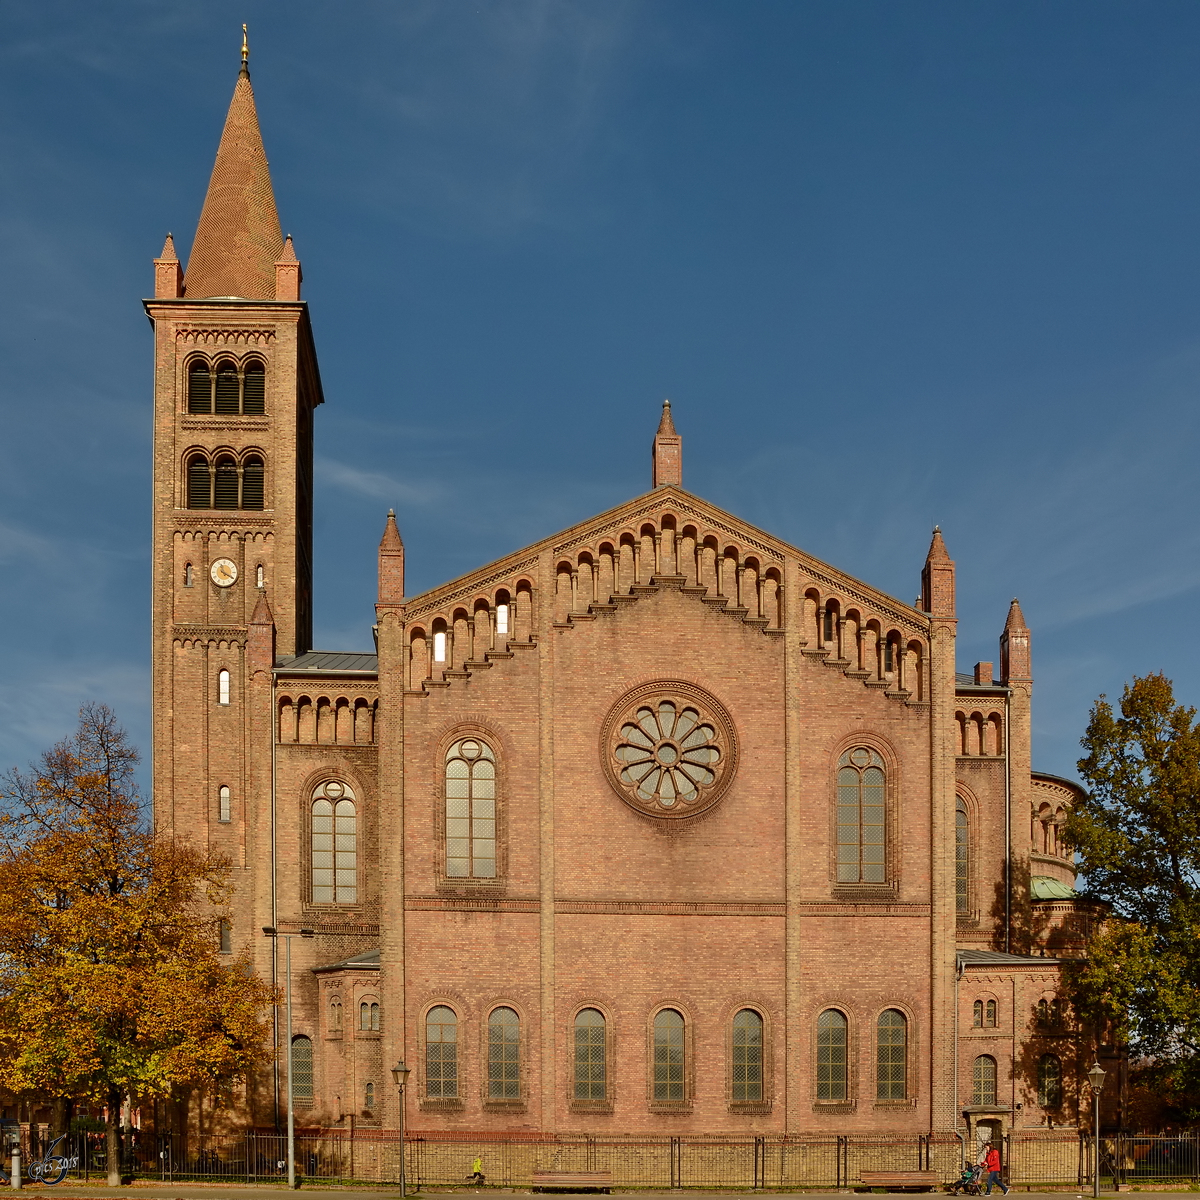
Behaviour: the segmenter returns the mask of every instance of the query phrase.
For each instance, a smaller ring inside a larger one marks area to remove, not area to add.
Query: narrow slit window
[[[265,578],[263,565],[259,564],[256,569],[256,587],[260,589],[264,587]]]
[[[232,953],[232,931],[230,922],[225,919],[219,920],[219,949],[221,953]]]
[[[262,510],[264,506],[264,482],[265,474],[263,460],[257,456],[246,458],[242,475],[242,508],[248,510]]]
[[[973,1005],[973,1027],[978,1028],[983,1028],[983,1019],[984,1009],[982,1000],[976,1000]]]
[[[187,390],[188,412],[194,414],[207,414],[212,412],[212,380],[208,362],[197,361],[190,366],[188,374],[188,386]]]
[[[432,1099],[452,1099],[458,1096],[457,1047],[457,1017],[453,1010],[445,1006],[438,1006],[430,1010],[426,1018],[426,1096]]]
[[[488,1099],[515,1100],[520,1098],[520,1019],[515,1011],[507,1007],[494,1009],[489,1017],[488,1028]]]
[[[372,1032],[379,1032],[381,1027],[380,1022],[380,1006],[378,1002],[372,1002],[370,1006],[369,1015],[369,1027]]]
[[[223,705],[230,705],[230,672],[226,669],[221,669],[218,673],[218,704]]]
[[[837,882],[842,883],[886,883],[885,840],[885,781],[883,760],[875,750],[859,747],[846,752],[839,761],[837,780]]]
[[[231,820],[231,788],[227,785],[220,785],[218,792],[218,820],[223,823],[229,823]]]
[[[496,632],[498,636],[507,636],[509,632],[509,605],[505,603],[497,605],[496,612]]]
[[[331,1000],[329,1008],[329,1026],[331,1031],[342,1031],[342,1003],[340,999],[335,998]]]
[[[834,640],[834,623],[835,619],[832,611],[827,609],[824,613],[823,620],[823,641],[825,645],[831,647]]]
[[[986,1004],[986,1014],[985,1023],[986,1027],[997,1027],[997,1002],[994,1000],[988,1000]]]
[[[848,1023],[844,1014],[833,1008],[821,1013],[818,1019],[817,1040],[817,1099],[825,1101],[843,1101],[847,1099],[848,1085]]]
[[[452,745],[447,753],[445,767],[445,818],[446,878],[494,879],[497,875],[496,806],[496,766],[493,751],[485,742],[475,738],[465,738]]]
[[[207,509],[212,507],[212,480],[208,461],[205,457],[198,455],[189,459],[187,471],[187,508],[192,509]]]
[[[968,815],[965,801],[959,796],[956,805],[955,851],[956,883],[956,910],[959,915],[967,915],[970,910],[970,856]]]
[[[892,1009],[882,1013],[878,1019],[877,1032],[877,1099],[883,1101],[901,1101],[907,1098],[906,1058],[907,1052],[907,1020],[900,1011]]]
[[[194,587],[194,572],[192,563],[186,563],[184,571],[184,587],[189,588]]]
[[[760,1014],[752,1010],[744,1009],[736,1015],[733,1023],[732,1056],[732,1100],[736,1103],[743,1102],[761,1102],[763,1098],[763,1020]]]
[[[364,1102],[364,1106],[368,1111],[373,1109],[375,1105],[375,1088],[373,1083],[369,1082],[365,1085]]]
[[[445,663],[446,659],[447,640],[445,631],[436,631],[433,636],[433,661],[436,663]]]
[[[576,1016],[574,1028],[574,1098],[578,1101],[603,1102],[606,1098],[606,1022],[604,1016],[596,1009],[584,1009]]]
[[[686,1098],[685,1022],[680,1013],[667,1008],[656,1015],[653,1028],[654,1038],[653,1097],[656,1102],[683,1102]]]
[[[251,362],[246,365],[243,380],[243,401],[242,412],[248,415],[262,415],[265,410],[265,372],[261,363]]]

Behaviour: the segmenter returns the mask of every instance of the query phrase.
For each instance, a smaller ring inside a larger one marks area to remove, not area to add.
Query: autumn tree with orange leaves
[[[28,772],[11,771],[0,784],[0,1087],[107,1106],[108,1183],[120,1184],[120,1108],[125,1096],[137,1101],[166,1096],[185,1084],[224,1092],[270,1056],[267,1017],[273,998],[271,988],[252,974],[247,961],[219,955],[219,924],[228,895],[227,864],[184,843],[154,833],[134,776],[139,755],[107,706],[89,704],[81,710],[77,732],[48,750]]]

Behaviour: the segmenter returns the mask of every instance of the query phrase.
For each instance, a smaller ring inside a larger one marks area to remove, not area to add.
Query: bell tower
[[[181,266],[171,235],[155,261],[155,297],[143,302],[155,333],[152,607],[153,786],[156,823],[226,854],[236,868],[249,865],[256,798],[251,794],[247,641],[255,610],[272,615],[277,653],[290,656],[309,650],[311,627],[313,411],[323,398],[308,309],[300,297],[301,270],[290,238],[281,232],[248,69],[248,48],[243,40],[242,61],[186,269]]]

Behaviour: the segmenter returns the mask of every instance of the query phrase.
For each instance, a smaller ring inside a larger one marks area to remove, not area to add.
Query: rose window
[[[638,689],[615,707],[606,724],[605,759],[610,780],[626,801],[643,814],[661,817],[689,817],[706,810],[715,803],[732,776],[737,746],[729,717],[714,698],[692,685],[664,683]]]

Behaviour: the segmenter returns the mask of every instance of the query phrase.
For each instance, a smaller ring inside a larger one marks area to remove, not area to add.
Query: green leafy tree
[[[183,1084],[226,1090],[268,1057],[266,1012],[273,998],[270,988],[250,972],[248,961],[221,962],[218,927],[227,893],[227,866],[220,860],[153,832],[134,777],[139,755],[106,706],[83,707],[76,734],[52,747],[28,773],[13,771],[2,782],[0,816],[0,1084],[10,1089],[107,1105],[108,1183],[120,1183],[119,1115],[122,1099],[164,1097]]]
[[[1087,754],[1077,764],[1088,790],[1066,821],[1066,840],[1077,849],[1089,896],[1108,902],[1114,915],[1090,945],[1088,961],[1074,976],[1075,1001],[1084,1016],[1112,1030],[1156,1084],[1185,1099],[1196,1116],[1200,1111],[1200,1012],[1200,730],[1194,709],[1176,703],[1170,679],[1153,673],[1124,687],[1118,714],[1103,696],[1095,703],[1082,745]]]

